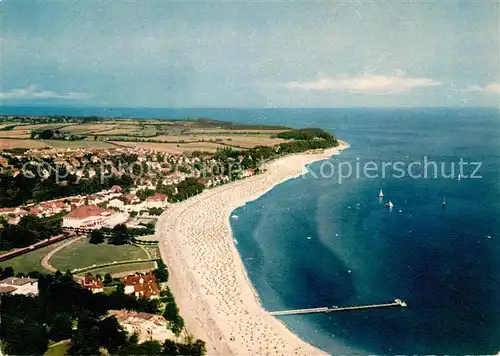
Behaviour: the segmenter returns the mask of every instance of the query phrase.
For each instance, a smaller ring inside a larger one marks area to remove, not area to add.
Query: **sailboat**
[[[392,201],[390,201],[386,203],[385,206],[391,209],[392,209],[394,205],[393,205]]]
[[[379,198],[383,198],[384,196],[382,189],[381,189],[378,195]]]

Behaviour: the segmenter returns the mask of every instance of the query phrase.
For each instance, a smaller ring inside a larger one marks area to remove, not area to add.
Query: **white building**
[[[123,210],[125,203],[121,200],[117,198],[111,200],[107,203],[107,207],[109,208],[112,207],[117,208],[121,210]]]
[[[138,336],[140,343],[151,340],[158,340],[162,342],[168,339],[175,340],[179,339],[168,328],[168,324],[165,318],[159,315],[125,310],[110,310],[107,316],[114,316],[123,327],[130,335],[136,333]]]
[[[0,294],[10,294],[14,295],[16,294],[29,295],[27,296],[34,295],[38,295],[38,279],[26,278],[10,277],[0,281]]]
[[[128,219],[128,215],[122,213],[118,213],[112,210],[104,210],[95,205],[85,205],[73,209],[70,213],[63,217],[63,227],[73,228],[98,229],[104,227],[112,227],[118,224],[123,223]]]

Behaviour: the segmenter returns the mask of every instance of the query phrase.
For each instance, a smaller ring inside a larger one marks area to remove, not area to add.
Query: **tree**
[[[139,336],[138,336],[137,332],[134,332],[129,338],[128,343],[131,344],[137,345],[139,340]]]
[[[111,231],[111,237],[109,241],[112,244],[117,245],[121,245],[129,243],[132,237],[127,228],[126,225],[122,224],[117,224]]]
[[[126,294],[125,293],[125,286],[123,282],[121,282],[117,284],[116,289],[116,293],[120,295]]]
[[[15,271],[14,270],[10,265],[3,270],[2,277],[3,279],[7,278],[12,277],[15,275]]]
[[[0,232],[0,248],[3,250],[8,250],[12,248],[21,247],[25,247],[35,243],[37,239],[37,235],[32,231],[22,226],[16,225],[9,225]]]
[[[127,340],[127,333],[123,329],[114,315],[113,317],[108,317],[99,322],[98,328],[99,332],[99,344],[107,349],[111,353],[115,353],[118,349],[122,345],[126,344]]]
[[[138,355],[154,356],[162,354],[162,345],[158,341],[154,340],[155,341],[146,341],[140,344],[129,343],[121,347],[118,352],[119,355],[129,355],[133,356]]]
[[[39,325],[33,320],[15,320],[11,322],[4,319],[2,322],[2,329],[6,328],[8,330],[2,330],[3,337],[2,342],[3,340],[6,344],[5,348],[6,354],[15,355],[42,355],[47,349],[49,340],[43,325]]]
[[[109,284],[113,283],[113,281],[112,277],[110,273],[106,273],[104,277],[104,283],[105,285],[109,285]]]
[[[98,321],[92,314],[90,311],[85,311],[79,314],[77,331],[74,333],[68,353],[70,355],[95,355],[99,354],[99,334]]]
[[[181,355],[201,356],[206,354],[206,346],[205,342],[199,339],[198,338],[195,342],[191,342],[181,345],[180,351]]]
[[[175,341],[168,339],[164,341],[163,348],[163,354],[166,355],[180,355],[179,350],[179,343],[178,345]]]
[[[52,139],[54,135],[54,131],[53,131],[49,129],[45,129],[47,130],[43,130],[40,132],[34,131],[33,130],[31,134],[32,138],[36,138],[37,134],[40,139],[48,140]]]
[[[49,336],[51,340],[55,341],[59,341],[71,338],[72,332],[72,320],[71,316],[67,313],[63,313],[57,314],[51,319],[51,324],[49,330]]]
[[[90,232],[89,242],[93,244],[99,244],[103,242],[104,242],[104,233],[100,230],[94,230]]]
[[[183,318],[179,315],[177,315],[177,316],[174,320],[170,322],[170,328],[175,335],[178,337],[184,328],[185,324]]]
[[[178,343],[172,340],[166,340],[163,345],[162,355],[184,355],[197,356],[201,356],[206,354],[206,346],[204,341],[198,339],[193,342],[190,339],[186,344]]]
[[[158,268],[153,271],[153,273],[157,282],[167,282],[168,280],[169,274],[166,266],[162,260],[160,258],[157,262]]]

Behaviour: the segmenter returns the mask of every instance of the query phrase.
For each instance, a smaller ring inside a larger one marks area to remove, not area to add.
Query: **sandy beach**
[[[320,153],[309,153],[289,155],[266,164],[265,173],[206,191],[181,203],[175,204],[160,217],[157,227],[160,243],[161,255],[170,271],[169,285],[175,297],[189,333],[206,341],[208,354],[237,355],[319,355],[325,353],[305,342],[288,330],[284,324],[264,310],[248,278],[239,254],[235,246],[229,222],[231,212],[236,208],[256,199],[280,183],[306,173],[306,165],[318,160],[326,159],[349,146],[343,142],[339,147],[326,150]]]

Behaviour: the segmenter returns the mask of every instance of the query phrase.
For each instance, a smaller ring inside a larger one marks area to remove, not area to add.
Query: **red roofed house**
[[[58,212],[65,211],[70,211],[70,206],[66,204],[62,201],[61,200],[57,200],[57,201],[48,202],[44,202],[40,204],[44,211],[45,212],[50,215],[60,213]]]
[[[84,279],[80,279],[79,282],[82,286],[83,287],[89,290],[93,293],[97,293],[104,292],[104,286],[103,282],[99,281],[93,277],[91,276],[85,276],[85,278]]]
[[[4,216],[13,215],[18,213],[20,209],[18,208],[0,208],[0,216]]]
[[[114,193],[120,193],[122,192],[122,188],[120,186],[116,185],[115,185],[113,186],[112,186],[110,190]]]
[[[247,169],[243,171],[241,175],[243,177],[249,177],[254,175],[255,174],[255,170],[253,169]]]
[[[147,274],[145,275],[130,275],[124,278],[125,292],[127,294],[134,294],[138,298],[142,297],[143,298],[155,299],[160,297],[160,290],[153,274]]]
[[[5,157],[1,156],[0,157],[0,166],[3,167],[7,167],[8,165],[8,161]]]
[[[168,197],[164,194],[160,193],[156,193],[152,196],[145,199],[144,206],[147,208],[161,208],[165,206],[168,202]]]
[[[127,204],[131,204],[140,202],[140,200],[136,195],[132,194],[128,194],[124,196],[125,202],[126,200]]]
[[[28,215],[34,215],[40,217],[42,216],[43,212],[43,210],[37,207],[33,207],[31,208],[30,208],[28,213],[30,214]]]

